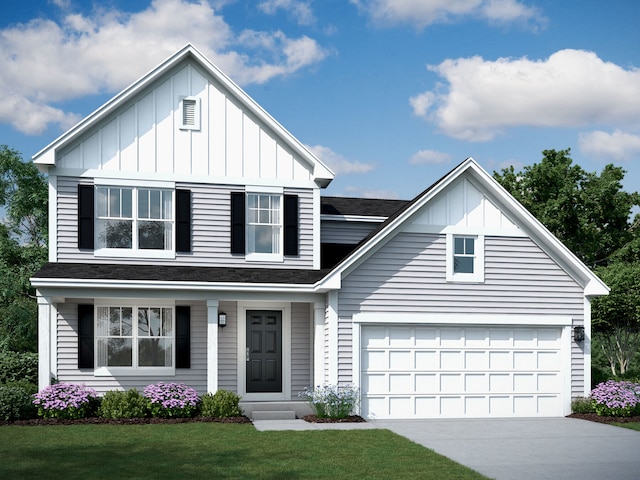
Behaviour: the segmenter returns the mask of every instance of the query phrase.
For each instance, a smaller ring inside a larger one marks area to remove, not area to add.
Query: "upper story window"
[[[282,216],[281,210],[282,200],[282,195],[276,194],[247,193],[247,255],[250,256],[254,254],[275,255],[281,255],[282,224],[281,220]]]
[[[447,234],[446,271],[447,281],[460,282],[484,282],[484,237],[481,235],[467,235]]]
[[[260,261],[279,262],[283,261],[285,256],[297,256],[299,252],[299,234],[298,195],[283,194],[282,189],[264,187],[259,189],[251,189],[246,192],[231,192],[231,253],[245,255],[245,259],[249,261]]]
[[[96,243],[97,249],[112,249],[172,251],[173,247],[173,190],[131,187],[100,186],[97,188],[96,209]]]
[[[156,182],[138,186],[131,181],[121,181],[113,184],[85,185],[81,183],[78,187],[78,249],[95,250],[96,255],[123,257],[130,256],[171,258],[177,252],[191,252],[191,191],[174,189],[174,184],[169,182]]]

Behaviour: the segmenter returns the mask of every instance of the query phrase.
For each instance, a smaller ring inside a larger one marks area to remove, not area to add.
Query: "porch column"
[[[327,316],[328,332],[329,336],[328,341],[328,353],[329,357],[328,364],[328,384],[334,385],[338,385],[338,361],[339,357],[338,352],[338,292],[334,290],[329,292],[327,295],[328,306],[327,304]]]
[[[207,303],[207,391],[210,393],[215,393],[218,388],[218,312],[219,302],[216,300],[208,300]]]
[[[314,354],[313,361],[313,386],[322,386],[325,382],[325,367],[324,363],[325,359],[325,327],[325,302],[315,302],[313,311],[314,325],[313,336],[314,340],[313,349]]]
[[[50,297],[44,297],[37,291],[38,317],[38,389],[41,390],[49,385],[51,377],[55,376],[55,372],[52,368],[52,356],[56,350],[55,345],[52,345],[52,333],[55,333],[55,328],[52,324],[52,306]]]

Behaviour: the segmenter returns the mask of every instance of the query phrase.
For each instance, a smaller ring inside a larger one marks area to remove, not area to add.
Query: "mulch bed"
[[[583,413],[581,414],[575,413],[567,416],[569,418],[575,418],[582,419],[595,422],[608,424],[615,423],[626,423],[635,422],[640,423],[640,416],[622,417],[612,417],[600,416],[594,413]]]
[[[322,418],[315,415],[308,415],[301,418],[308,423],[362,423],[367,421],[360,416],[354,415],[343,418],[338,419],[332,418]]]
[[[39,418],[27,420],[5,421],[0,422],[0,425],[42,426],[49,425],[71,425],[94,424],[127,425],[160,424],[173,424],[203,422],[228,423],[235,423],[239,424],[252,423],[248,417],[244,416],[221,418],[200,416],[189,418],[144,418],[122,419],[109,419],[94,417],[72,420],[49,418]]]

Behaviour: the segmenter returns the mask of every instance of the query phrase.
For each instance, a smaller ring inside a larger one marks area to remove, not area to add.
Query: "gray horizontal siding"
[[[310,305],[307,303],[293,303],[291,306],[291,398],[295,400],[299,392],[305,388],[311,386],[311,324]]]
[[[218,385],[220,389],[230,390],[237,393],[237,378],[238,374],[237,369],[237,343],[238,327],[237,306],[237,302],[220,302],[219,307],[219,311],[227,313],[227,326],[223,328],[218,328],[218,340],[219,350],[218,359],[219,363],[218,378]]]
[[[93,376],[93,370],[77,368],[78,355],[77,357],[78,328],[77,305],[76,301],[70,301],[58,305],[58,313],[56,329],[57,345],[57,377],[58,381],[86,385],[95,389],[100,393],[112,390],[137,388],[140,392],[148,385],[162,381],[181,382],[197,390],[200,395],[206,393],[207,387],[207,359],[206,306],[202,303],[191,304],[191,369],[176,369],[176,375],[170,378],[159,376],[140,376],[104,377]]]
[[[269,268],[313,268],[313,191],[308,189],[285,189],[285,193],[299,195],[299,256],[286,256],[283,262],[271,263],[249,263],[245,261],[244,256],[230,255],[230,187],[200,184],[177,184],[175,188],[188,189],[192,191],[192,252],[187,254],[176,253],[176,259],[155,259],[96,257],[92,251],[80,251],[77,247],[77,186],[81,179],[77,178],[59,177],[57,187],[57,259],[61,262],[77,262],[147,264],[215,266],[234,266],[245,265],[258,266],[265,265]]]
[[[515,237],[485,237],[485,282],[481,284],[471,283],[446,283],[445,278],[445,261],[446,249],[445,236],[401,232],[343,280],[339,298],[339,381],[351,382],[351,317],[359,312],[478,314],[517,314],[570,316],[577,325],[583,324],[583,289],[530,239]],[[583,362],[581,349],[574,343],[572,358],[573,371],[572,386],[574,392],[581,393],[583,386]]]
[[[321,223],[321,243],[347,244],[352,245],[357,244],[366,237],[374,230],[379,227],[380,223],[345,221],[323,220]]]

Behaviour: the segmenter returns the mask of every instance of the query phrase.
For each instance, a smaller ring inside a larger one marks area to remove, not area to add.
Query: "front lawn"
[[[618,426],[638,431],[640,431],[640,423],[638,422],[628,422],[622,423],[618,422],[614,422],[611,424]]]
[[[292,432],[286,431],[259,432],[250,424],[187,423],[183,424],[15,426],[0,426],[0,478],[15,479],[30,478],[49,479],[126,478],[147,479],[205,478],[228,479],[292,479],[305,478],[360,479],[417,478],[454,479],[481,479],[485,477],[387,430],[315,431]]]

